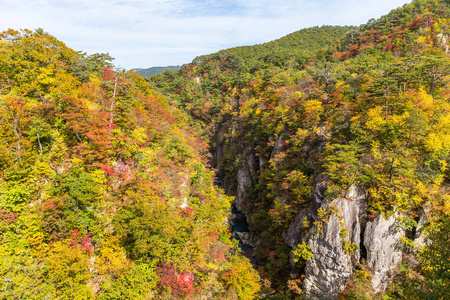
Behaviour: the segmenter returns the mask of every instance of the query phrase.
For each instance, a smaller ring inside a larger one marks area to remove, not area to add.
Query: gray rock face
[[[367,265],[372,274],[372,286],[375,292],[379,292],[384,291],[391,280],[392,271],[402,259],[402,250],[400,246],[401,237],[404,235],[404,231],[397,227],[395,218],[397,214],[392,216],[386,220],[381,214],[376,217],[374,221],[367,223],[364,238],[364,245],[367,251]]]
[[[303,287],[303,292],[305,297],[309,299],[337,299],[337,295],[343,291],[353,268],[350,255],[345,252],[340,234],[341,232],[341,227],[339,215],[344,223],[344,227],[348,230],[348,235],[345,239],[358,245],[360,242],[359,208],[358,201],[351,201],[344,199],[336,199],[329,206],[336,206],[338,213],[330,216],[327,223],[325,223],[322,230],[323,234],[315,234],[311,236],[308,243],[314,256],[306,263],[305,275],[308,277],[304,280]],[[311,230],[312,234],[318,229],[314,226]],[[357,260],[359,260],[359,253],[357,253]]]
[[[248,188],[250,188],[252,182],[252,178],[255,174],[255,164],[256,166],[255,158],[253,154],[249,154],[244,157],[243,162],[243,167],[238,170],[237,175],[237,190],[235,200],[235,204],[238,210],[245,213],[244,203]]]
[[[304,227],[305,220],[309,223],[312,218],[311,213],[309,209],[302,209],[296,217],[293,224],[289,227],[287,231],[283,233],[283,237],[285,241],[291,248],[295,248],[299,244],[305,241],[307,228]]]
[[[271,153],[271,154],[270,158],[273,159],[276,155],[280,153],[282,146],[282,138],[284,134],[284,132],[280,133],[274,145],[274,147]]]
[[[312,209],[316,210],[326,204],[325,193],[325,192],[327,188],[327,182],[329,178],[330,177],[326,176],[319,175],[317,179],[316,178],[315,186],[313,194],[313,205]]]
[[[363,200],[367,198],[366,192],[363,188],[357,185],[353,184],[348,188],[346,195],[346,197],[347,199],[356,201],[360,201],[361,204],[365,203],[360,200]]]
[[[267,163],[269,161],[264,157],[261,155],[259,155],[259,165],[261,170]]]
[[[351,201],[340,199],[335,200],[332,204],[338,208],[338,213],[343,219],[344,223],[344,227],[347,229],[348,233],[347,241],[349,241],[359,246],[360,242],[361,226],[360,227],[359,217],[361,213],[360,207],[362,206],[360,202],[364,203],[363,198],[358,199],[360,200]],[[353,255],[353,260],[358,263],[360,259],[360,251],[356,251]]]
[[[427,215],[429,211],[429,208],[426,208],[421,211],[421,212],[419,220],[417,224],[415,237],[414,241],[419,247],[427,245],[427,241],[426,236],[422,231],[423,228],[428,220],[428,216]]]

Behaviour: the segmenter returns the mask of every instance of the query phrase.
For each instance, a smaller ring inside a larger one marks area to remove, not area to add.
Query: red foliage
[[[160,285],[166,288],[170,288],[172,295],[180,297],[185,297],[191,294],[195,291],[193,284],[194,280],[193,274],[189,272],[182,272],[180,275],[172,264],[166,264],[157,268],[157,273],[160,278]]]
[[[226,259],[225,254],[229,251],[229,247],[225,244],[221,242],[217,242],[217,238],[215,238],[216,242],[214,242],[208,252],[208,256],[211,261],[222,262],[226,261]],[[218,233],[216,231],[217,235],[218,237]]]
[[[348,50],[345,55],[347,59],[348,58],[352,58],[356,56],[359,52],[359,45],[357,44],[353,44],[351,45],[350,45]]]
[[[93,253],[94,249],[94,247],[91,240],[92,235],[88,233],[81,237],[80,231],[77,229],[75,229],[71,231],[71,238],[70,245],[72,248],[76,248],[80,247],[84,250],[85,250],[89,253]]]
[[[186,217],[192,214],[193,213],[193,209],[189,207],[185,207],[181,212],[181,216],[184,217]]]
[[[52,241],[64,239],[71,236],[73,232],[67,227],[69,227],[64,217],[64,213],[66,206],[63,200],[55,198],[45,202],[43,202],[40,208],[42,213],[43,217],[41,224],[42,229],[45,233],[49,234]]]
[[[106,173],[104,174],[109,175],[113,177],[116,177],[117,175],[114,170],[110,167],[106,165],[102,165],[104,166],[101,166],[101,169]]]
[[[114,70],[110,67],[105,66],[105,67],[101,68],[103,69],[103,74],[101,76],[102,79],[105,80],[110,81],[114,81],[115,79],[115,74]]]
[[[78,246],[78,240],[80,236],[80,231],[78,229],[74,229],[71,233],[72,233],[71,238],[70,246],[73,248],[76,248],[74,247]]]
[[[395,49],[395,45],[392,43],[388,43],[388,44],[384,46],[382,50],[383,52],[392,51]]]
[[[368,214],[368,219],[371,220],[375,219],[378,215],[378,214],[373,213],[369,215]]]
[[[188,291],[193,291],[194,274],[188,272],[184,272],[180,274],[177,279],[177,283],[183,290]]]
[[[352,282],[351,280],[348,280],[346,284],[346,286],[343,292],[344,295],[351,294],[356,292],[356,288]]]
[[[60,115],[64,119],[73,136],[73,141],[77,141],[77,145],[72,147],[79,156],[84,158],[87,163],[100,162],[104,161],[111,154],[112,148],[112,142],[108,124],[110,116],[108,112],[97,110],[91,110],[84,106],[82,101],[74,97],[67,97],[63,100],[67,103],[67,112]]]
[[[333,57],[337,58],[337,59],[342,61],[345,60],[345,53],[341,52],[337,52],[333,54]]]
[[[81,247],[87,251],[87,252],[92,253],[94,249],[94,247],[91,241],[91,234],[87,234],[83,236],[81,243]]]
[[[3,223],[10,224],[15,222],[18,216],[18,214],[16,213],[10,213],[6,210],[0,210],[0,223]]]

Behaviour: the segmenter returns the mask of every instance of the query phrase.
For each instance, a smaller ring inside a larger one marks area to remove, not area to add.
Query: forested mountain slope
[[[141,74],[142,77],[146,78],[150,76],[158,74],[163,72],[166,70],[177,70],[181,68],[180,66],[169,66],[165,67],[158,67],[144,68],[140,68],[132,69],[135,71]]]
[[[231,242],[226,220],[229,214],[231,199],[212,186],[212,173],[206,166],[206,146],[193,133],[184,114],[169,105],[166,99],[134,72],[112,69],[109,55],[87,55],[75,52],[42,30],[10,30],[0,33],[0,299],[150,299],[211,298],[252,299],[259,290],[259,277],[246,258],[237,253],[235,242]]]
[[[377,297],[375,291],[399,299],[449,298],[449,253],[442,250],[448,247],[448,215],[450,211],[449,180],[450,121],[449,56],[450,2],[435,0],[418,0],[357,28],[327,27],[307,29],[277,41],[253,47],[239,47],[200,57],[178,71],[163,73],[150,78],[150,82],[170,98],[172,103],[188,113],[207,139],[213,156],[212,164],[218,171],[218,177],[228,194],[236,196],[235,205],[246,215],[256,242],[254,253],[258,270],[265,283],[263,293],[318,298],[368,299]],[[427,235],[436,242],[417,252],[416,247],[424,244]],[[320,42],[309,48],[301,41],[305,36]]]

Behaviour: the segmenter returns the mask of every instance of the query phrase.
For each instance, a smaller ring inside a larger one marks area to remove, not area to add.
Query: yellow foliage
[[[139,144],[144,144],[148,139],[148,135],[147,137],[146,131],[144,127],[138,127],[133,130],[131,134],[132,138]]]
[[[45,259],[45,268],[46,280],[53,283],[57,288],[57,292],[58,298],[65,299],[91,299],[93,296],[93,289],[86,285],[91,276],[88,265],[90,265],[89,258],[86,252],[80,247],[78,245],[72,246],[69,238],[68,240],[67,240],[54,243],[49,250]]]
[[[104,194],[106,191],[106,185],[107,179],[105,174],[103,170],[99,169],[96,169],[91,173],[92,179],[97,185],[97,187],[99,190],[99,194]]]
[[[38,75],[37,79],[39,83],[43,85],[47,85],[52,84],[55,80],[53,76],[52,77],[53,73],[52,70],[51,70],[47,68],[39,68],[39,71],[40,75]]]
[[[100,85],[101,83],[101,81],[98,75],[94,73],[93,73],[89,75],[89,78],[91,82],[97,85]]]
[[[349,85],[344,82],[346,81],[340,81],[336,84],[336,88],[339,90],[344,90],[350,87]]]
[[[317,100],[311,100],[307,101],[304,108],[306,113],[319,112],[323,111],[322,102]]]
[[[378,106],[369,110],[367,114],[368,118],[367,122],[366,123],[367,128],[374,130],[378,130],[382,127],[385,122],[384,118],[382,116],[382,107]]]
[[[427,151],[434,152],[448,151],[450,148],[450,133],[442,132],[432,132],[427,135],[426,141],[425,139],[424,143],[424,147],[425,147]]]
[[[97,270],[99,274],[104,274],[108,275],[112,277],[118,277],[122,274],[124,270],[128,269],[132,264],[127,258],[125,253],[122,248],[117,246],[119,243],[116,238],[112,238],[107,240],[105,244],[101,247],[95,261],[95,265]]]
[[[404,112],[403,114],[399,115],[392,115],[387,118],[387,121],[394,125],[401,126],[405,123],[406,119],[408,119],[410,115],[408,112]]]
[[[449,214],[450,216],[450,195],[446,194],[447,195],[443,195],[442,199],[443,203],[443,208],[442,210],[444,214],[448,216]]]
[[[244,300],[248,300],[255,299],[258,292],[259,292],[260,288],[259,282],[260,278],[256,270],[254,270],[249,261],[242,257],[236,255],[231,258],[231,264],[229,270],[222,275],[222,279],[223,279],[228,290],[234,291],[239,299]]]
[[[420,98],[419,96],[420,101],[418,104],[418,106],[424,110],[431,110],[434,106],[434,101],[433,96],[424,91],[423,88],[422,88],[419,93]]]

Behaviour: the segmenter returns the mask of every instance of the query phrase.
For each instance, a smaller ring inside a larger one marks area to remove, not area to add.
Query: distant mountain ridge
[[[147,77],[161,73],[167,70],[167,69],[172,70],[177,70],[181,68],[182,67],[178,65],[176,66],[168,66],[160,67],[140,68],[136,68],[132,70],[135,71],[141,74],[142,77],[147,78]]]

